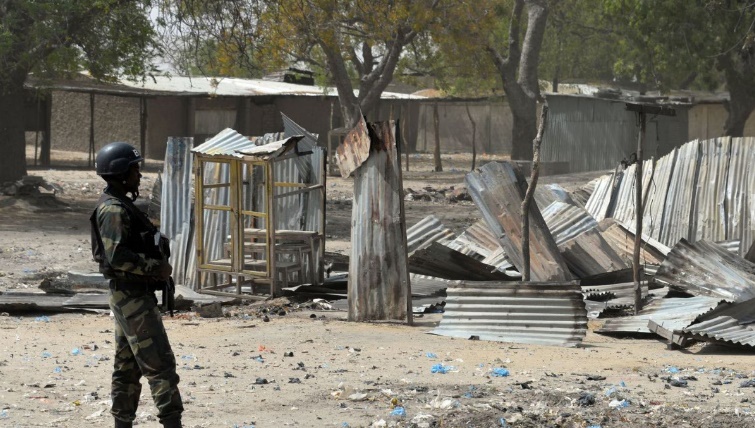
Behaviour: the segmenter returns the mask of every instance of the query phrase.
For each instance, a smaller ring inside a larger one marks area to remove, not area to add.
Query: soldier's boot
[[[162,424],[164,428],[182,428],[181,418],[179,416],[178,418],[174,418],[166,420],[161,421],[161,425]]]
[[[132,428],[133,425],[132,422],[127,422],[116,419],[115,420],[115,428]]]

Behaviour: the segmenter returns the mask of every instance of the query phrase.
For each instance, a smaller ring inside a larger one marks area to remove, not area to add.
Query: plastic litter
[[[406,412],[404,408],[400,406],[396,406],[393,410],[390,415],[394,417],[406,417]]]
[[[47,316],[38,316],[35,318],[35,322],[46,322],[44,323],[50,322],[50,318]]]
[[[613,400],[609,403],[609,407],[616,409],[626,408],[629,407],[630,403],[626,400]]]
[[[9,415],[7,409],[2,409],[4,410],[0,411],[0,419],[5,419],[9,418]]]
[[[82,351],[78,348],[73,348],[71,351],[71,355],[77,356],[82,354]]]
[[[426,357],[429,358],[433,358],[431,359],[437,358],[437,355],[435,353],[427,352]]]
[[[48,358],[52,357],[52,354],[49,352],[45,351],[41,354],[42,358]]]
[[[455,368],[451,366],[445,366],[441,363],[438,364],[436,364],[431,367],[431,373],[436,373],[445,374],[449,371],[453,370]]]
[[[679,373],[679,369],[673,366],[671,366],[666,369],[666,371],[669,373],[673,373],[671,374]]]
[[[504,368],[493,368],[491,372],[492,377],[506,377],[510,375],[509,370],[508,370]]]

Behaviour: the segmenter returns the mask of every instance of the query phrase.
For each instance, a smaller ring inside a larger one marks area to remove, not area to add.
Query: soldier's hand
[[[167,280],[170,278],[173,269],[171,265],[168,261],[162,261],[159,266],[157,271],[158,273],[158,277],[162,280]]]

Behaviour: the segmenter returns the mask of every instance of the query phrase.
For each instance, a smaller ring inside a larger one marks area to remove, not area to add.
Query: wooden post
[[[529,212],[539,177],[540,149],[547,117],[548,109],[547,105],[543,105],[541,112],[540,122],[537,134],[533,144],[533,157],[530,180],[526,193],[521,205],[522,233],[522,258],[523,262],[522,281],[526,282],[530,281],[530,255]]]
[[[646,132],[646,114],[675,116],[675,110],[671,108],[657,105],[647,105],[627,103],[626,109],[637,113],[640,129],[638,137],[637,156],[637,162],[635,180],[636,195],[635,202],[635,236],[633,256],[633,271],[635,306],[634,311],[637,315],[642,307],[642,293],[640,273],[640,253],[642,241],[643,219],[644,212],[642,179],[643,171],[643,149]]]

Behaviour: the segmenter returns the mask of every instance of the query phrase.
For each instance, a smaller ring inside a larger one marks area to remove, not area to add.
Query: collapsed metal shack
[[[336,151],[339,169],[344,178],[354,174],[354,197],[351,235],[352,249],[349,266],[348,301],[348,320],[353,321],[382,320],[405,320],[412,324],[411,295],[407,257],[407,240],[403,200],[403,187],[400,162],[399,143],[396,137],[396,125],[394,121],[367,123],[362,119],[348,135]]]
[[[325,153],[302,136],[296,136],[258,146],[232,129],[227,129],[193,150],[194,155],[196,264],[198,280],[197,292],[259,299],[278,295],[295,277],[296,283],[322,283],[323,273],[321,259],[324,252]]]

